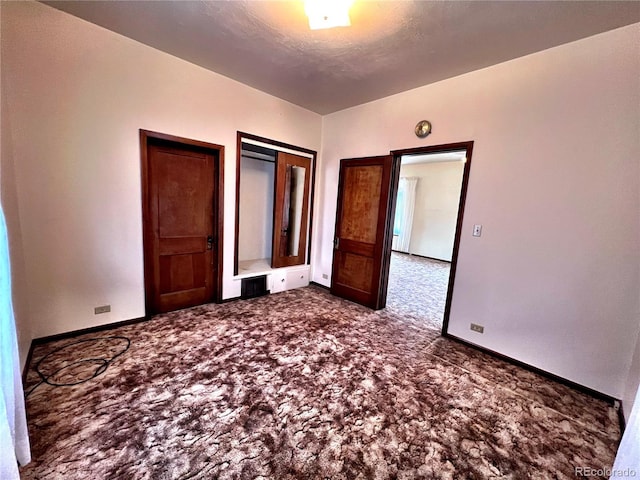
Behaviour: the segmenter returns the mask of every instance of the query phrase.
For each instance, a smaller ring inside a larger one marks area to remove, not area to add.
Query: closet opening
[[[307,266],[310,262],[310,256],[316,152],[311,150],[238,131],[237,142],[236,186],[236,225],[234,267],[236,279],[268,274],[269,291],[291,288],[273,284],[276,280],[274,272],[282,268]],[[308,266],[305,271],[299,276],[308,283]],[[284,283],[288,280],[284,275],[279,283]]]

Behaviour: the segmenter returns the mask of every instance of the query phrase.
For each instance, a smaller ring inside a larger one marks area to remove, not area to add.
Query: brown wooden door
[[[149,143],[147,152],[148,170],[148,213],[145,243],[145,260],[148,264],[146,274],[151,277],[146,286],[152,291],[147,293],[147,313],[157,313],[170,311],[211,302],[217,289],[215,272],[217,261],[214,246],[216,228],[214,213],[214,190],[217,162],[213,152],[201,148],[158,141]]]
[[[276,160],[275,200],[274,205],[272,268],[277,268],[305,264],[306,244],[308,225],[308,215],[311,169],[311,162],[309,158],[278,151]]]
[[[334,245],[331,292],[336,295],[376,309],[384,308],[386,301],[390,246],[389,223],[392,217],[393,204],[390,200],[393,156],[383,156],[357,159],[341,159],[338,190],[338,199]]]

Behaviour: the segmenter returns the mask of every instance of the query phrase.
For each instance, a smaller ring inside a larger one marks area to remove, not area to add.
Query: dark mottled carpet
[[[389,310],[376,312],[336,298],[313,286],[250,300],[204,306],[157,316],[149,321],[104,332],[40,345],[34,351],[32,366],[51,353],[39,364],[52,383],[71,383],[107,366],[103,374],[76,386],[38,385],[26,399],[34,462],[21,470],[23,479],[410,479],[415,478],[438,479],[574,479],[574,467],[610,468],[620,434],[614,410],[605,403],[444,338],[418,319]],[[70,343],[98,336],[124,336],[132,341],[129,350],[121,337],[93,342]],[[31,368],[26,389],[33,388],[40,379]]]

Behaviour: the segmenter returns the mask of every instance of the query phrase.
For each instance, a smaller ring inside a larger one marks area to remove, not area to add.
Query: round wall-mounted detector
[[[420,138],[424,138],[428,136],[431,132],[432,130],[432,126],[430,122],[426,120],[422,120],[416,124],[415,131],[416,136]]]

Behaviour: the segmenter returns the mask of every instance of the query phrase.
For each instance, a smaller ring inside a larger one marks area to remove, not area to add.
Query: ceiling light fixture
[[[309,25],[312,30],[332,28],[335,27],[347,27],[351,25],[349,14],[349,10],[354,0],[304,0],[305,12],[309,19]]]

